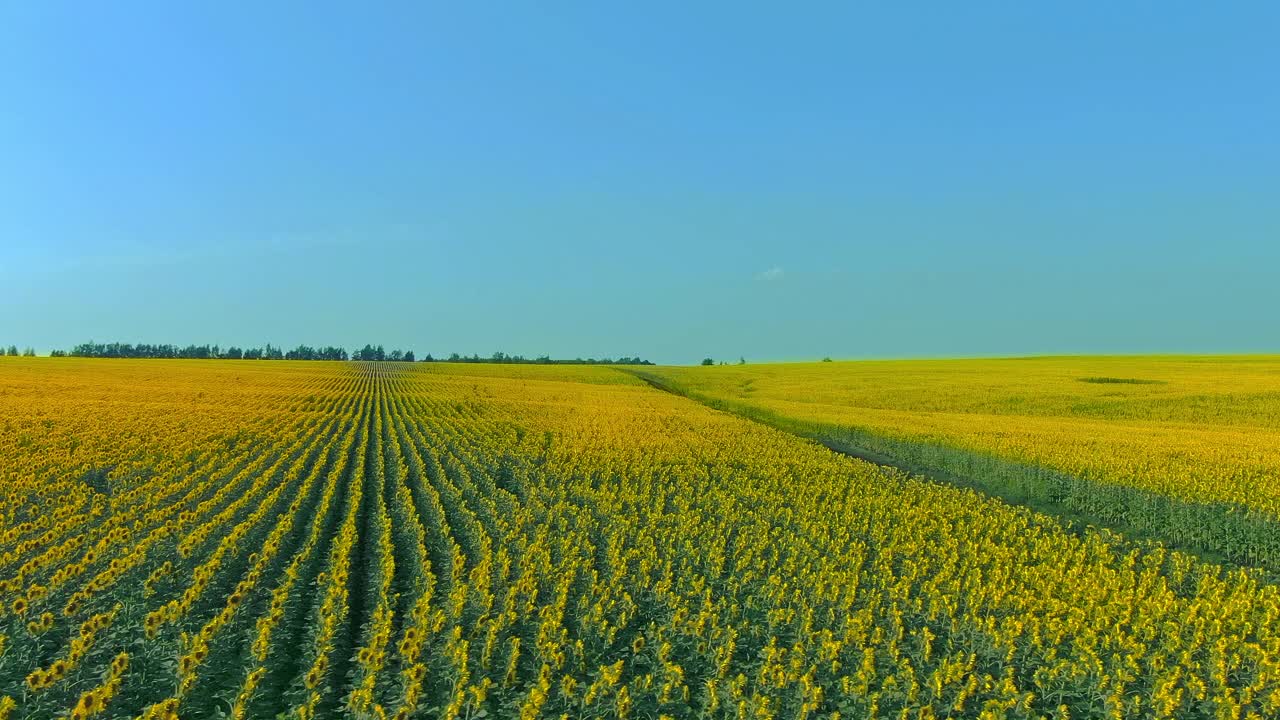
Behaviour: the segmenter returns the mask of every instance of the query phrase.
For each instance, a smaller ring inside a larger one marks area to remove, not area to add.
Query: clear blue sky
[[[86,340],[359,345],[370,342],[434,352],[645,356],[662,362],[694,362],[705,355],[736,359],[1087,352],[1280,350],[1280,6],[1274,3],[771,3],[153,3],[9,2],[0,9],[0,341],[48,350]]]

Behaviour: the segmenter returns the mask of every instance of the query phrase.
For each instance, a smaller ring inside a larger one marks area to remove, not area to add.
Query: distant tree
[[[6,355],[15,357],[19,355],[18,349],[16,345],[10,345],[7,350]]]
[[[434,362],[436,361],[434,357],[433,357],[431,353],[428,353],[422,360],[422,362]]]
[[[403,353],[400,349],[395,349],[390,352],[387,356],[387,360],[394,362],[399,362],[403,360]]]
[[[50,352],[50,357],[66,357],[67,355],[66,351],[60,350],[55,349]]]
[[[325,354],[332,348],[318,349],[303,345],[298,346],[300,347],[286,353],[286,359],[295,360],[313,360],[328,359]]]
[[[23,352],[23,357],[36,357],[36,352],[34,348],[28,347]]]
[[[222,357],[225,359],[243,359],[244,353],[242,349],[235,346],[231,346],[223,353]]]
[[[833,362],[831,358],[829,357],[824,357],[822,360],[822,362],[827,362],[825,363]]]
[[[415,357],[414,352],[410,350],[405,352],[402,357],[403,361],[408,362],[415,362]]]
[[[395,349],[392,353],[388,354],[382,345],[374,346],[368,344],[363,348],[353,352],[350,359],[365,361],[385,361],[389,359],[396,360],[403,359],[404,352]]]
[[[712,358],[708,357],[702,360],[701,363],[702,366],[711,366],[715,365],[715,361]]]
[[[738,362],[739,365],[744,365],[746,364],[745,357],[741,356]]]

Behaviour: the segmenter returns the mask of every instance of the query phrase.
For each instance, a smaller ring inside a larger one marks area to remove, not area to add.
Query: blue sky
[[[0,5],[0,342],[50,349],[88,340],[359,345],[372,341],[427,352],[636,355],[678,364],[710,356],[751,360],[878,356],[1280,350],[1280,42],[1280,11],[1274,3],[799,3],[297,3],[47,3]]]

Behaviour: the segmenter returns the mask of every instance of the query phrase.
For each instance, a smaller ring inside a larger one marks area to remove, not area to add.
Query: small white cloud
[[[773,281],[778,279],[783,276],[784,272],[783,268],[776,266],[758,274],[758,278],[765,281]]]

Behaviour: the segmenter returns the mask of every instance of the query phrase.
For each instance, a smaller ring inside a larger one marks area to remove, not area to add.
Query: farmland
[[[868,451],[917,470],[959,475],[985,484],[985,490],[1034,501],[1052,510],[1067,510],[1161,539],[1184,543],[1216,556],[1280,570],[1280,362],[1278,357],[1079,357],[982,360],[882,361],[655,369],[646,373],[689,395],[854,452]]]
[[[1227,507],[1262,523],[1277,512],[1278,374],[1267,359],[974,361],[971,365],[843,363],[674,369],[334,362],[2,358],[0,388],[0,718],[297,718],[932,718],[1265,718],[1280,715],[1280,591],[1263,563],[1237,562],[1225,534],[1204,536],[1226,560],[1216,563],[1153,540],[1078,524],[977,490],[881,468],[797,436],[852,428],[885,452],[932,444],[1067,474],[1092,488],[1122,488],[1208,512]],[[641,378],[671,383],[666,393]]]

